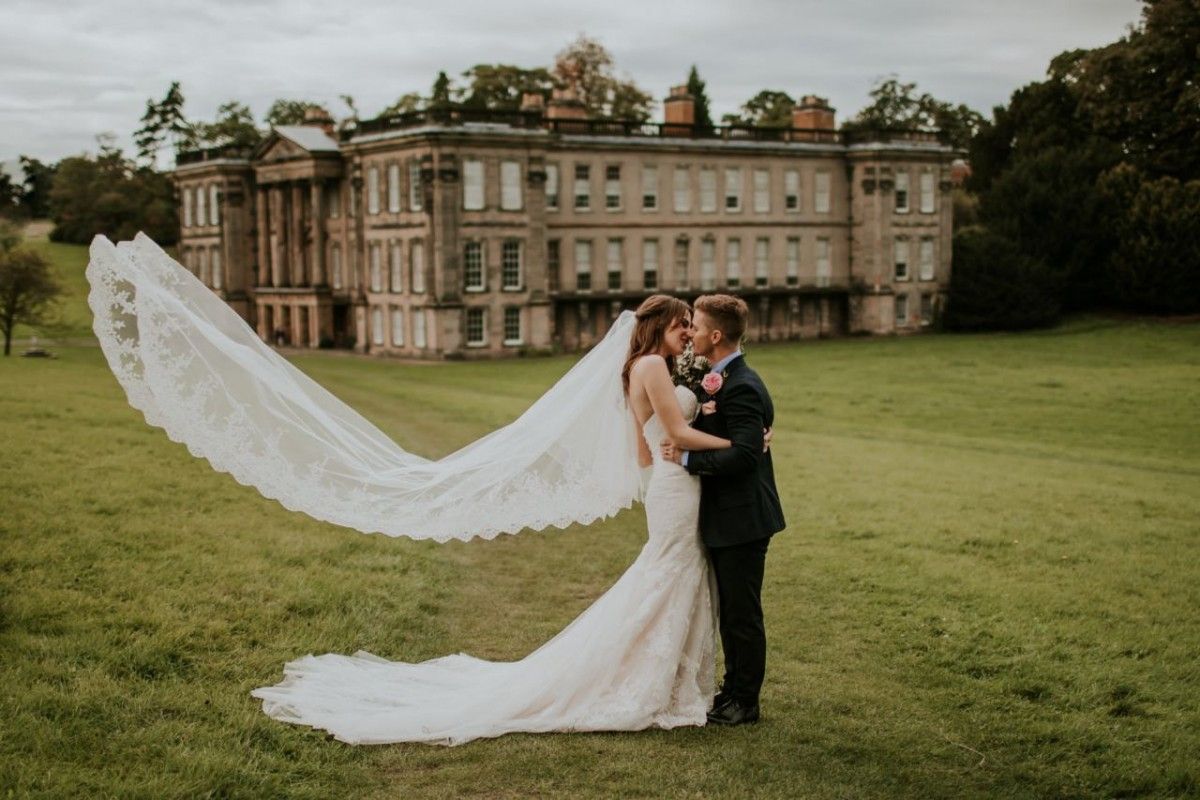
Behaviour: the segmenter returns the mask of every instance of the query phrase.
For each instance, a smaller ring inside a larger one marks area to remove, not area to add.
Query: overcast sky
[[[1064,50],[1113,42],[1139,17],[1141,4],[1132,0],[839,0],[738,0],[734,2],[614,0],[584,4],[544,0],[397,3],[393,0],[192,0],[183,3],[135,0],[0,0],[0,163],[25,153],[48,161],[95,148],[95,135],[111,131],[128,150],[148,98],[160,99],[172,79],[182,82],[188,118],[211,119],[220,103],[232,98],[247,103],[259,121],[274,98],[322,100],[337,117],[347,113],[337,96],[352,94],[364,116],[373,116],[396,97],[410,91],[426,93],[439,68],[454,76],[478,62],[549,67],[555,53],[582,31],[598,39],[616,56],[617,68],[660,100],[697,63],[717,119],[763,88],[829,97],[841,121],[861,108],[875,79],[893,72],[943,100],[966,103],[988,114],[1018,87],[1043,77],[1049,58]]]

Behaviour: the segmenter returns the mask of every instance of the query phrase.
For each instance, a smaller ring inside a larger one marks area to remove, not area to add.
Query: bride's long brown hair
[[[636,325],[631,337],[629,353],[622,371],[622,378],[625,394],[628,395],[631,369],[636,360],[645,354],[658,352],[663,344],[665,333],[675,321],[685,319],[691,311],[687,303],[670,295],[658,294],[648,297],[635,311]],[[674,371],[674,357],[670,355],[667,359],[668,369]]]

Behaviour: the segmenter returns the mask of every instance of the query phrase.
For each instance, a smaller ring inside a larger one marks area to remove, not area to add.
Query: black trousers
[[[761,599],[765,560],[771,537],[736,545],[709,549],[719,593],[719,625],[725,664],[723,690],[745,705],[757,704],[765,673],[766,641]]]

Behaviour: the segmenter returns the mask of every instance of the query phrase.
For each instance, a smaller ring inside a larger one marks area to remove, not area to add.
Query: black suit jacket
[[[713,397],[717,405],[715,414],[698,416],[694,426],[699,430],[732,441],[733,446],[727,449],[689,452],[687,470],[701,477],[702,490],[699,517],[702,540],[708,547],[725,547],[769,537],[786,527],[775,483],[771,454],[763,452],[763,428],[773,426],[774,411],[770,396],[758,375],[738,355],[723,371],[724,384]],[[702,403],[708,396],[701,394]]]

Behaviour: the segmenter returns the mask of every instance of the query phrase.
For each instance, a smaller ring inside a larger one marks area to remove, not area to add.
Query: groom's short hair
[[[745,301],[738,297],[726,294],[714,294],[698,296],[694,304],[695,309],[703,312],[711,319],[714,328],[720,331],[724,338],[735,344],[739,343],[747,327],[748,307]]]

